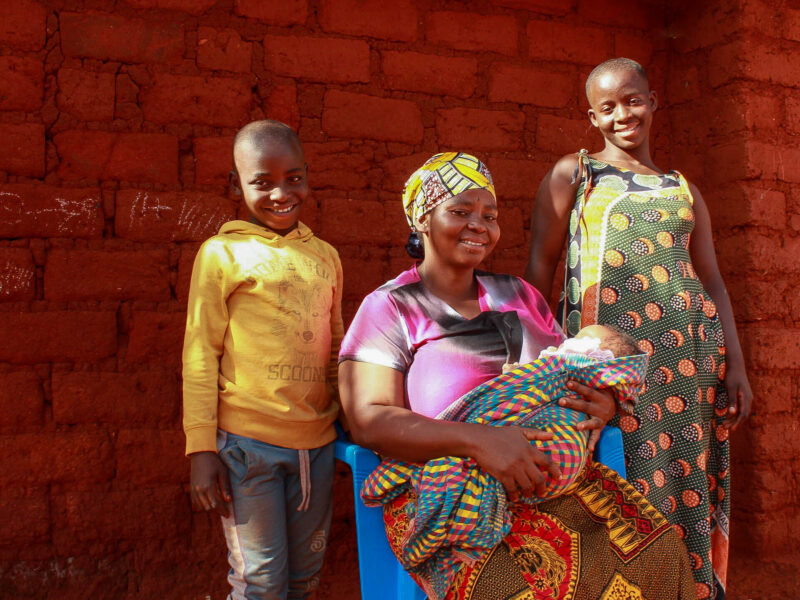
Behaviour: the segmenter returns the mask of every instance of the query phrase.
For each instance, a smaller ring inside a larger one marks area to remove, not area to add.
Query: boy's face
[[[588,112],[592,124],[599,129],[607,142],[623,150],[635,149],[648,139],[653,113],[657,107],[657,100],[655,92],[650,90],[647,81],[635,71],[627,70],[621,70],[603,73],[591,85],[587,96],[591,107]]]
[[[307,168],[301,148],[296,145],[284,142],[259,143],[255,141],[244,141],[234,151],[236,170],[231,172],[231,179],[234,186],[241,194],[253,222],[261,224],[279,234],[283,235],[296,228],[302,205],[309,193],[307,174]]]

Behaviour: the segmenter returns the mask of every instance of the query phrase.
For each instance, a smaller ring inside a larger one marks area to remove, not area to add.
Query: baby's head
[[[595,347],[601,350],[606,350],[612,352],[615,358],[637,355],[642,353],[637,344],[636,340],[631,336],[615,326],[605,325],[590,325],[581,329],[576,335],[574,339],[593,340],[599,340],[599,344]]]

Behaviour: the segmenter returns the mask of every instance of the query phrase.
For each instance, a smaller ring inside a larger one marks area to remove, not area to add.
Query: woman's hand
[[[744,367],[733,367],[729,365],[728,370],[725,376],[725,384],[727,391],[729,400],[728,415],[724,423],[724,426],[734,430],[743,422],[747,419],[750,413],[753,394]]]
[[[190,455],[191,465],[190,490],[192,504],[196,510],[214,510],[223,517],[229,517],[228,503],[232,500],[228,471],[216,453],[208,451],[194,453]]]
[[[543,497],[547,489],[543,470],[548,472],[556,479],[561,479],[561,471],[547,455],[531,444],[531,440],[551,440],[554,434],[535,429],[516,426],[496,426],[481,425],[476,428],[476,450],[473,457],[480,466],[502,483],[510,500],[515,502],[520,495],[527,496],[535,495]]]
[[[588,449],[593,452],[600,437],[603,428],[616,412],[616,403],[612,392],[608,390],[597,390],[574,381],[568,381],[567,387],[581,396],[583,400],[572,397],[566,397],[559,400],[559,405],[583,412],[591,417],[581,422],[576,426],[580,430],[591,430],[588,442]]]

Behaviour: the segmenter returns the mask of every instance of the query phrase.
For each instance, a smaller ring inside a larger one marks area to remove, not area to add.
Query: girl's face
[[[653,114],[657,107],[656,92],[649,90],[648,82],[635,71],[621,70],[603,74],[594,81],[589,90],[588,98],[591,107],[588,112],[591,123],[598,128],[608,143],[623,150],[634,150],[648,140]]]
[[[425,235],[425,256],[433,258],[434,256],[458,266],[475,268],[492,252],[500,236],[500,230],[497,221],[498,208],[495,199],[490,192],[484,189],[472,189],[461,193],[437,206],[434,210],[420,218],[417,229]]]

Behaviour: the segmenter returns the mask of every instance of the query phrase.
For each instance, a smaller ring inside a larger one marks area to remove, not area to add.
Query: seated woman
[[[434,418],[459,397],[501,373],[504,363],[531,363],[545,347],[559,345],[563,338],[539,292],[518,278],[475,270],[494,248],[499,236],[496,196],[489,172],[477,158],[464,154],[448,153],[435,156],[409,178],[404,194],[405,213],[413,230],[409,251],[422,261],[365,298],[341,346],[339,383],[341,399],[355,441],[395,460],[423,463],[444,456],[468,457],[502,483],[508,497],[511,526],[503,540],[478,556],[467,556],[442,577],[413,576],[431,598],[478,600],[537,598],[571,598],[578,600],[641,598],[648,600],[695,598],[694,586],[684,546],[661,515],[639,493],[611,471],[594,462],[583,470],[582,481],[569,493],[535,505],[517,501],[519,497],[545,494],[545,471],[559,478],[559,469],[529,441],[552,436],[533,429],[439,420]],[[593,449],[597,433],[615,413],[613,395],[571,381],[569,388],[584,398],[564,397],[561,404],[591,415],[578,427],[593,430],[589,445]],[[406,490],[387,503],[384,514],[389,542],[399,557],[412,520],[413,490]]]

